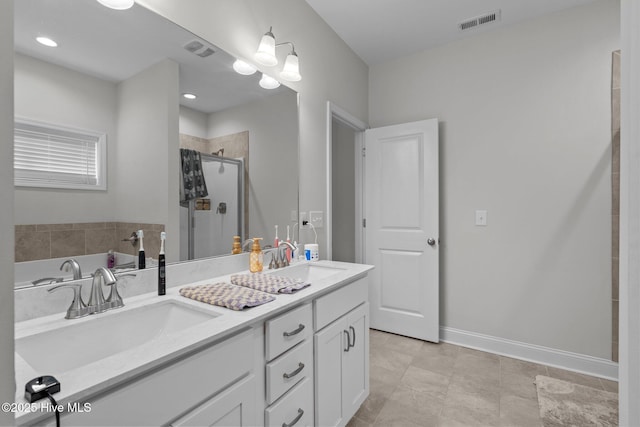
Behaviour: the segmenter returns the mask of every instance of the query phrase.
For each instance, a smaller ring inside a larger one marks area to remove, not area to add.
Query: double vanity
[[[53,396],[63,408],[61,422],[62,426],[121,425],[221,425],[225,426],[258,425],[296,426],[319,425],[345,425],[369,394],[369,317],[367,274],[371,266],[328,261],[298,264],[266,273],[307,280],[312,285],[292,294],[278,294],[274,301],[239,312],[181,297],[179,288],[230,281],[230,274],[169,286],[164,297],[151,292],[129,297],[139,278],[127,278],[123,308],[72,320],[65,319],[62,312],[16,323],[16,405],[23,410],[16,414],[16,425],[55,425],[54,413],[44,408],[46,399],[29,407],[24,397],[24,384],[40,375],[54,375],[61,384],[61,391]]]

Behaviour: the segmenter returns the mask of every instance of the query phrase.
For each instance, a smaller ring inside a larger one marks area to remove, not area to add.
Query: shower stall
[[[238,235],[244,240],[243,226],[244,222],[244,162],[240,159],[227,158],[215,155],[201,154],[202,169],[209,195],[205,197],[189,201],[186,207],[180,207],[180,260],[187,260],[203,258],[231,253],[233,236]]]

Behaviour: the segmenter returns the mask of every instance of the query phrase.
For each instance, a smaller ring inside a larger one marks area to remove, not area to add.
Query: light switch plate
[[[486,226],[487,224],[487,211],[485,210],[476,210],[475,213],[475,225],[478,226]]]

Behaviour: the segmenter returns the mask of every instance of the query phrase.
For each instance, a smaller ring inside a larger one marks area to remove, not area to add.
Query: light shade
[[[277,88],[281,85],[278,81],[271,77],[265,74],[262,74],[262,77],[259,83],[260,86],[265,89],[273,89]]]
[[[258,48],[254,56],[255,60],[261,64],[267,66],[272,66],[277,65],[278,61],[275,55],[275,38],[272,32],[268,30],[268,32],[264,34],[262,38]]]
[[[287,56],[283,69],[280,74],[281,78],[288,81],[301,81],[301,76],[299,70],[299,62],[297,54],[294,51]]]
[[[118,10],[123,10],[131,8],[134,5],[135,1],[133,0],[97,0],[98,2],[107,7]]]
[[[239,59],[237,59],[233,64],[233,69],[238,73],[242,75],[250,75],[254,74],[257,70],[254,66],[246,62]]]

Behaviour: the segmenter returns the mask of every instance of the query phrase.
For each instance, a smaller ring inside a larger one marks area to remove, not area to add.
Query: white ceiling
[[[526,20],[557,11],[589,3],[596,0],[305,0],[351,48],[357,54],[368,64],[372,65],[412,54],[459,39]],[[501,21],[464,31],[458,30],[458,23],[495,10],[501,10]]]
[[[116,82],[123,81],[165,58],[170,58],[180,64],[180,91],[198,94],[198,98],[192,101],[181,98],[181,104],[206,113],[218,111],[288,90],[285,86],[270,91],[261,88],[258,84],[260,73],[243,77],[232,70],[234,58],[214,45],[137,4],[129,10],[119,11],[106,8],[96,1],[84,0],[14,0],[14,45],[17,52],[103,79]],[[217,51],[212,56],[202,58],[185,50],[183,46],[195,39]],[[37,35],[45,35],[57,41],[60,45],[54,49],[42,46],[35,41]]]

